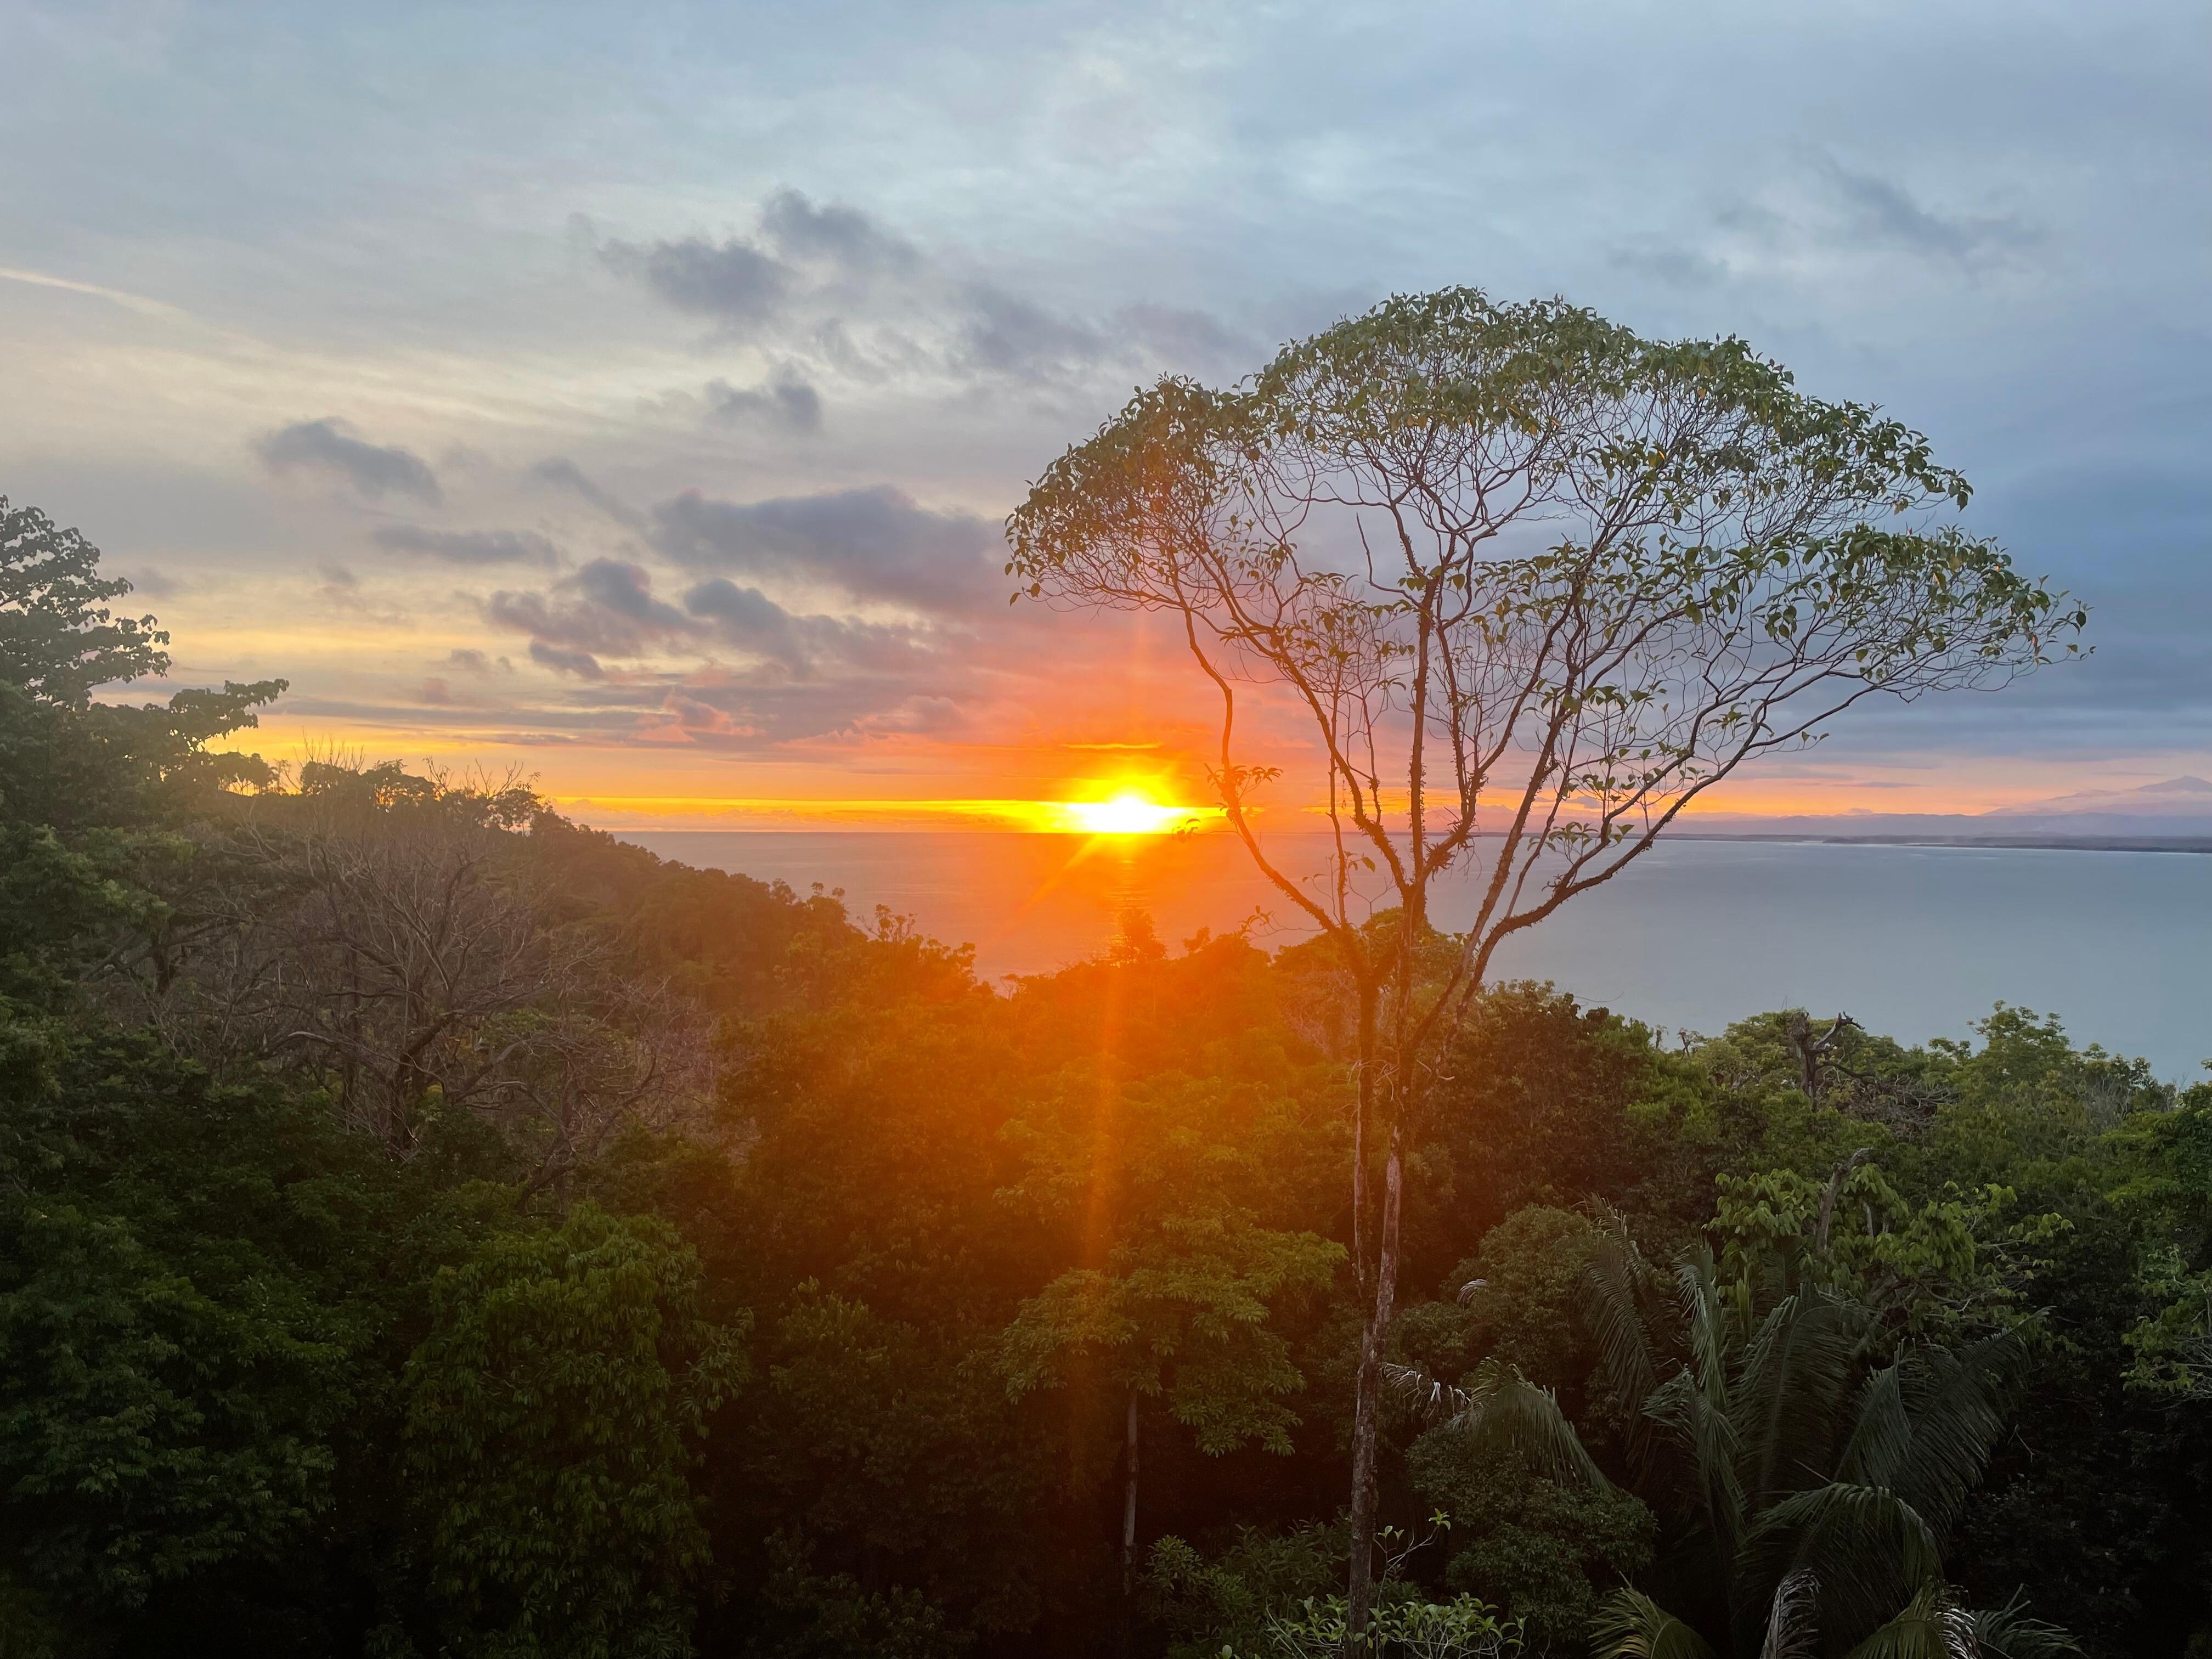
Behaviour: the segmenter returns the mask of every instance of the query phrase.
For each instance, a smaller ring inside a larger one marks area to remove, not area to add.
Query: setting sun
[[[1204,817],[1218,815],[1218,809],[1193,808],[1160,804],[1133,790],[1125,790],[1103,801],[1066,803],[1062,809],[1072,829],[1093,835],[1135,836],[1160,835],[1190,827]]]

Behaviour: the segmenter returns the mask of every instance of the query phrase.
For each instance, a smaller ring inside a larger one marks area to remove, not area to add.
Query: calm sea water
[[[1540,978],[1662,1029],[1714,1032],[1753,1011],[1793,1006],[1851,1014],[1869,1028],[1910,1042],[1962,1036],[1999,1000],[2059,1015],[2076,1039],[2149,1059],[2165,1078],[2190,1082],[2212,1052],[2212,855],[1686,841],[1662,844],[1613,883],[1581,897],[1502,951],[1498,976]],[[858,913],[883,903],[945,941],[973,943],[984,975],[1050,970],[1109,942],[1124,906],[1142,905],[1171,945],[1207,927],[1219,933],[1265,912],[1255,939],[1276,945],[1304,936],[1291,907],[1261,882],[1229,836],[1112,841],[1006,834],[725,833],[629,832],[623,837],[688,864],[842,890]],[[1449,927],[1473,910],[1467,890],[1441,895],[1437,920]],[[1320,856],[1291,842],[1281,854],[1285,864],[1318,869]]]

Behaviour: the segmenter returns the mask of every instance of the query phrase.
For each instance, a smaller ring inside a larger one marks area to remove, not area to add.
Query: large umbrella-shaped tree
[[[2001,549],[1940,520],[1970,493],[1918,434],[1865,406],[1816,401],[1739,341],[1654,343],[1560,301],[1501,306],[1472,289],[1396,299],[1293,346],[1229,392],[1168,378],[1049,467],[1009,520],[1010,574],[1035,599],[1161,614],[1184,642],[1220,709],[1212,777],[1228,821],[1277,893],[1334,947],[1348,984],[1358,1087],[1352,1174],[1353,1266],[1363,1308],[1353,1442],[1349,1629],[1358,1643],[1370,1602],[1382,1350],[1395,1306],[1407,1133],[1500,945],[1639,858],[1683,810],[1747,761],[1808,741],[1863,700],[2000,683],[2070,647],[2081,611],[2015,569]],[[1333,849],[1314,878],[1261,841],[1258,797],[1279,771],[1254,745],[1255,701],[1288,710],[1316,760],[1300,801],[1323,810]],[[1455,870],[1469,874],[1474,911],[1442,973],[1428,969],[1435,884]]]

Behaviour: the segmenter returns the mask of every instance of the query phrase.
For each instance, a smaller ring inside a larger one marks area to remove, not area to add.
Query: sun
[[[1196,809],[1161,804],[1134,790],[1126,789],[1102,801],[1066,803],[1064,807],[1070,826],[1086,834],[1112,836],[1151,836],[1170,833],[1190,824],[1203,813]]]

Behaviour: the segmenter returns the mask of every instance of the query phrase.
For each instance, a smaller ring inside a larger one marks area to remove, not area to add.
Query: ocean
[[[2058,1015],[2076,1041],[2148,1059],[2166,1080],[2197,1081],[2212,1052],[2212,856],[2190,854],[1675,839],[1662,843],[1613,882],[1578,898],[1502,950],[1494,978],[1543,980],[1662,1030],[1717,1033],[1732,1020],[1764,1009],[1803,1006],[1821,1017],[1846,1012],[1869,1029],[1908,1042],[1962,1036],[1999,1001]],[[1104,947],[1126,907],[1143,908],[1172,947],[1199,932],[1250,925],[1255,942],[1274,946],[1306,935],[1294,907],[1264,884],[1231,836],[1100,838],[1019,834],[623,831],[621,837],[692,865],[842,890],[858,915],[883,904],[944,941],[972,944],[983,976],[1048,971]],[[1438,894],[1438,924],[1462,925],[1474,908],[1468,885],[1454,879]],[[1281,862],[1303,872],[1322,867],[1320,848],[1295,836],[1281,842]]]

